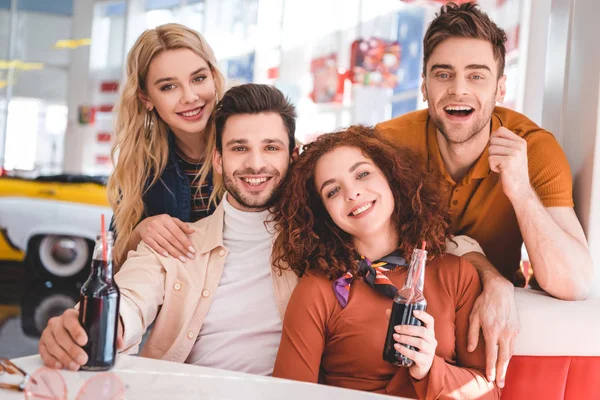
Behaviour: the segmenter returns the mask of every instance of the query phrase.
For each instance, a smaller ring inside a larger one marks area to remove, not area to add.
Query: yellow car
[[[29,179],[9,177],[0,177],[0,261],[10,261],[21,262],[27,259],[26,266],[33,274],[46,278],[70,278],[83,276],[87,271],[96,236],[100,229],[100,215],[104,214],[107,221],[111,221],[112,211],[108,203],[104,178],[68,175],[57,175]]]

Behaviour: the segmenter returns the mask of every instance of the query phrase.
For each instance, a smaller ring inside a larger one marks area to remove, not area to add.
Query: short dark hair
[[[294,105],[290,102],[280,90],[271,85],[250,83],[230,88],[224,95],[222,99],[218,104],[215,116],[216,136],[216,146],[219,153],[222,153],[222,137],[226,122],[229,117],[242,114],[254,114],[271,112],[279,115],[282,119],[288,134],[289,142],[289,152],[291,156],[295,146],[296,113]]]
[[[497,26],[480,8],[476,3],[469,2],[458,5],[452,2],[442,6],[432,22],[429,25],[423,40],[423,47],[424,51],[423,60],[423,74],[426,75],[427,62],[436,47],[441,43],[447,39],[455,37],[481,39],[489,42],[492,46],[494,54],[494,58],[498,64],[498,79],[504,74],[506,49],[505,46],[507,39],[505,31]]]

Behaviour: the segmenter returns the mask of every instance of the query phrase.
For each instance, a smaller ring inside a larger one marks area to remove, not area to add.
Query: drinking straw
[[[417,279],[421,276],[421,269],[423,268],[424,264],[419,263],[418,271],[416,275]],[[421,250],[425,251],[426,245],[426,241],[422,241],[422,243]]]
[[[101,228],[102,248],[102,252],[103,262],[107,263],[107,256],[106,239],[105,222],[105,218],[104,214],[101,214]]]

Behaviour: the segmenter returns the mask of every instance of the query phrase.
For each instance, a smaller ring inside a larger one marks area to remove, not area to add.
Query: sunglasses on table
[[[4,389],[23,392],[26,399],[37,400],[67,400],[67,386],[64,379],[59,371],[44,366],[37,369],[33,374],[29,374],[6,358],[0,358],[0,377],[7,374],[12,375],[18,375],[23,378],[21,382],[17,384],[0,382],[0,389]],[[121,400],[125,398],[125,386],[119,377],[115,374],[111,372],[105,372],[95,375],[87,380],[78,393],[75,400],[96,400],[102,399]]]

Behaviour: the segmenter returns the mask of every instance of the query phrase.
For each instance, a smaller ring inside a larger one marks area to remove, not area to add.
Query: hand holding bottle
[[[393,328],[395,332],[393,338],[397,343],[393,346],[397,351],[414,362],[409,368],[409,372],[414,379],[421,380],[427,376],[431,368],[437,346],[437,341],[435,338],[434,323],[434,319],[431,315],[424,311],[414,310],[413,313],[416,318],[423,322],[424,326],[404,325],[397,325]],[[389,319],[391,310],[386,311]]]
[[[88,357],[82,347],[87,343],[88,339],[85,331],[79,321],[78,317],[79,313],[76,309],[68,309],[61,315],[50,319],[48,324],[41,336],[39,344],[39,353],[44,363],[49,367],[59,369],[66,368],[75,371],[87,362]],[[121,349],[124,347],[123,334],[123,327],[119,320],[117,340],[117,349]]]
[[[420,249],[414,249],[408,269],[406,280],[402,288],[398,290],[393,300],[392,308],[388,313],[388,326],[383,354],[383,359],[396,366],[407,367],[411,368],[414,364],[414,360],[398,350],[398,347],[405,347],[402,345],[398,345],[396,337],[399,329],[404,329],[403,326],[415,327],[420,329],[406,331],[409,332],[421,332],[424,336],[423,329],[428,330],[430,328],[422,328],[423,323],[420,317],[423,314],[417,314],[416,311],[425,311],[427,307],[427,302],[423,294],[425,277],[425,268],[427,260],[426,242],[424,240]],[[416,348],[407,343],[405,349],[415,352]],[[431,318],[431,332],[433,332],[433,318],[426,313],[423,313]],[[425,376],[431,365],[431,361],[426,369]]]

